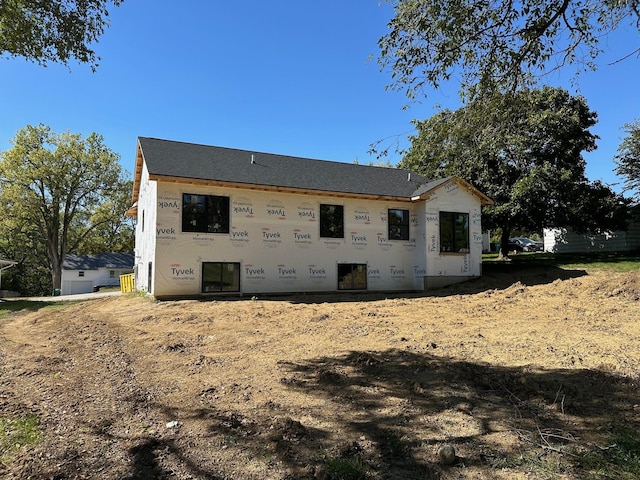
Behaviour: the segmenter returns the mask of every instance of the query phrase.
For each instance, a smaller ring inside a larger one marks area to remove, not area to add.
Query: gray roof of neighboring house
[[[139,144],[150,176],[162,176],[236,183],[250,185],[289,188],[329,192],[410,198],[422,186],[429,182],[425,177],[402,169],[370,166],[304,158],[188,143],[144,137],[139,137]]]
[[[112,269],[133,269],[134,263],[134,253],[99,253],[101,254],[83,255],[66,255],[63,265],[63,270],[85,270]]]

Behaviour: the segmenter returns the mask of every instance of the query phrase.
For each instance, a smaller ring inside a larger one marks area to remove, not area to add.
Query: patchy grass
[[[0,300],[0,320],[10,313],[25,310],[32,311],[36,311],[51,304],[48,302],[38,302],[23,300]]]
[[[5,464],[9,462],[21,448],[35,444],[39,441],[42,433],[39,427],[39,418],[34,415],[28,415],[14,419],[7,419],[0,417],[0,464]]]
[[[557,266],[565,268],[584,268],[595,269],[618,272],[628,272],[640,269],[640,253],[634,255],[624,254],[608,254],[580,255],[573,255],[565,257],[561,255],[557,255],[555,261]]]
[[[106,286],[100,287],[99,292],[103,293],[104,292],[117,292],[121,291],[121,287],[118,285],[114,285],[110,286]]]
[[[77,302],[75,301],[42,301],[22,300],[0,299],[0,320],[3,320],[9,313],[23,311],[27,311],[34,312],[46,308],[52,309],[63,308]]]
[[[553,267],[566,269],[599,270],[619,272],[623,273],[638,270],[640,269],[640,253],[626,252],[624,253],[596,253],[574,254],[532,253],[521,253],[510,256],[508,261],[498,259],[498,253],[483,254],[483,263],[491,265],[494,264],[500,264],[515,265],[518,269],[532,267]]]
[[[580,452],[577,456],[583,468],[589,475],[589,479],[633,480],[640,478],[640,432],[620,428],[611,434],[609,445],[603,446],[594,446],[592,450]]]
[[[362,480],[366,478],[366,472],[362,460],[356,456],[349,458],[335,458],[328,460],[326,468],[326,478],[330,480]]]

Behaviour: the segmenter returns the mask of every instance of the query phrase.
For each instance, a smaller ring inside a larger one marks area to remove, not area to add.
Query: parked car
[[[509,239],[508,248],[509,251],[526,252],[530,252],[543,251],[544,247],[543,242],[533,240],[529,238],[525,237],[515,237]]]

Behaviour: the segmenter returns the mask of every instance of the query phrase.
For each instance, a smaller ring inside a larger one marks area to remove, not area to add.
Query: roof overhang
[[[3,269],[8,268],[17,264],[18,262],[10,260],[2,259],[0,259],[0,269]]]
[[[1,288],[2,271],[11,267],[17,264],[18,262],[13,261],[4,259],[0,259],[0,286]]]
[[[131,217],[133,218],[137,217],[138,201],[134,202],[132,206],[128,208],[125,212],[125,216]]]
[[[132,195],[132,201],[131,199],[132,206],[126,210],[125,215],[131,217],[137,217],[137,204],[139,192],[140,191],[141,179],[143,169],[144,157],[142,149],[138,138],[136,150],[136,157],[134,173],[134,177]]]
[[[434,193],[434,192],[442,188],[450,188],[450,185],[457,184],[473,195],[479,198],[481,205],[484,206],[493,205],[494,201],[472,185],[459,177],[451,177],[429,184],[426,188],[417,195],[411,197],[411,201],[428,200]]]

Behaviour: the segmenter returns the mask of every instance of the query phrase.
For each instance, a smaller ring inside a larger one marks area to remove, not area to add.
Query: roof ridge
[[[146,137],[138,137],[138,151],[134,197],[141,172],[141,162],[145,161],[150,177],[154,180],[160,180],[164,177],[175,181],[181,179],[194,179],[214,182],[220,185],[227,183],[233,186],[245,185],[302,190],[309,192],[328,192],[349,195],[359,195],[394,198],[409,200],[414,191],[429,180],[417,173],[395,167],[386,167],[308,158],[289,155],[207,145]]]

